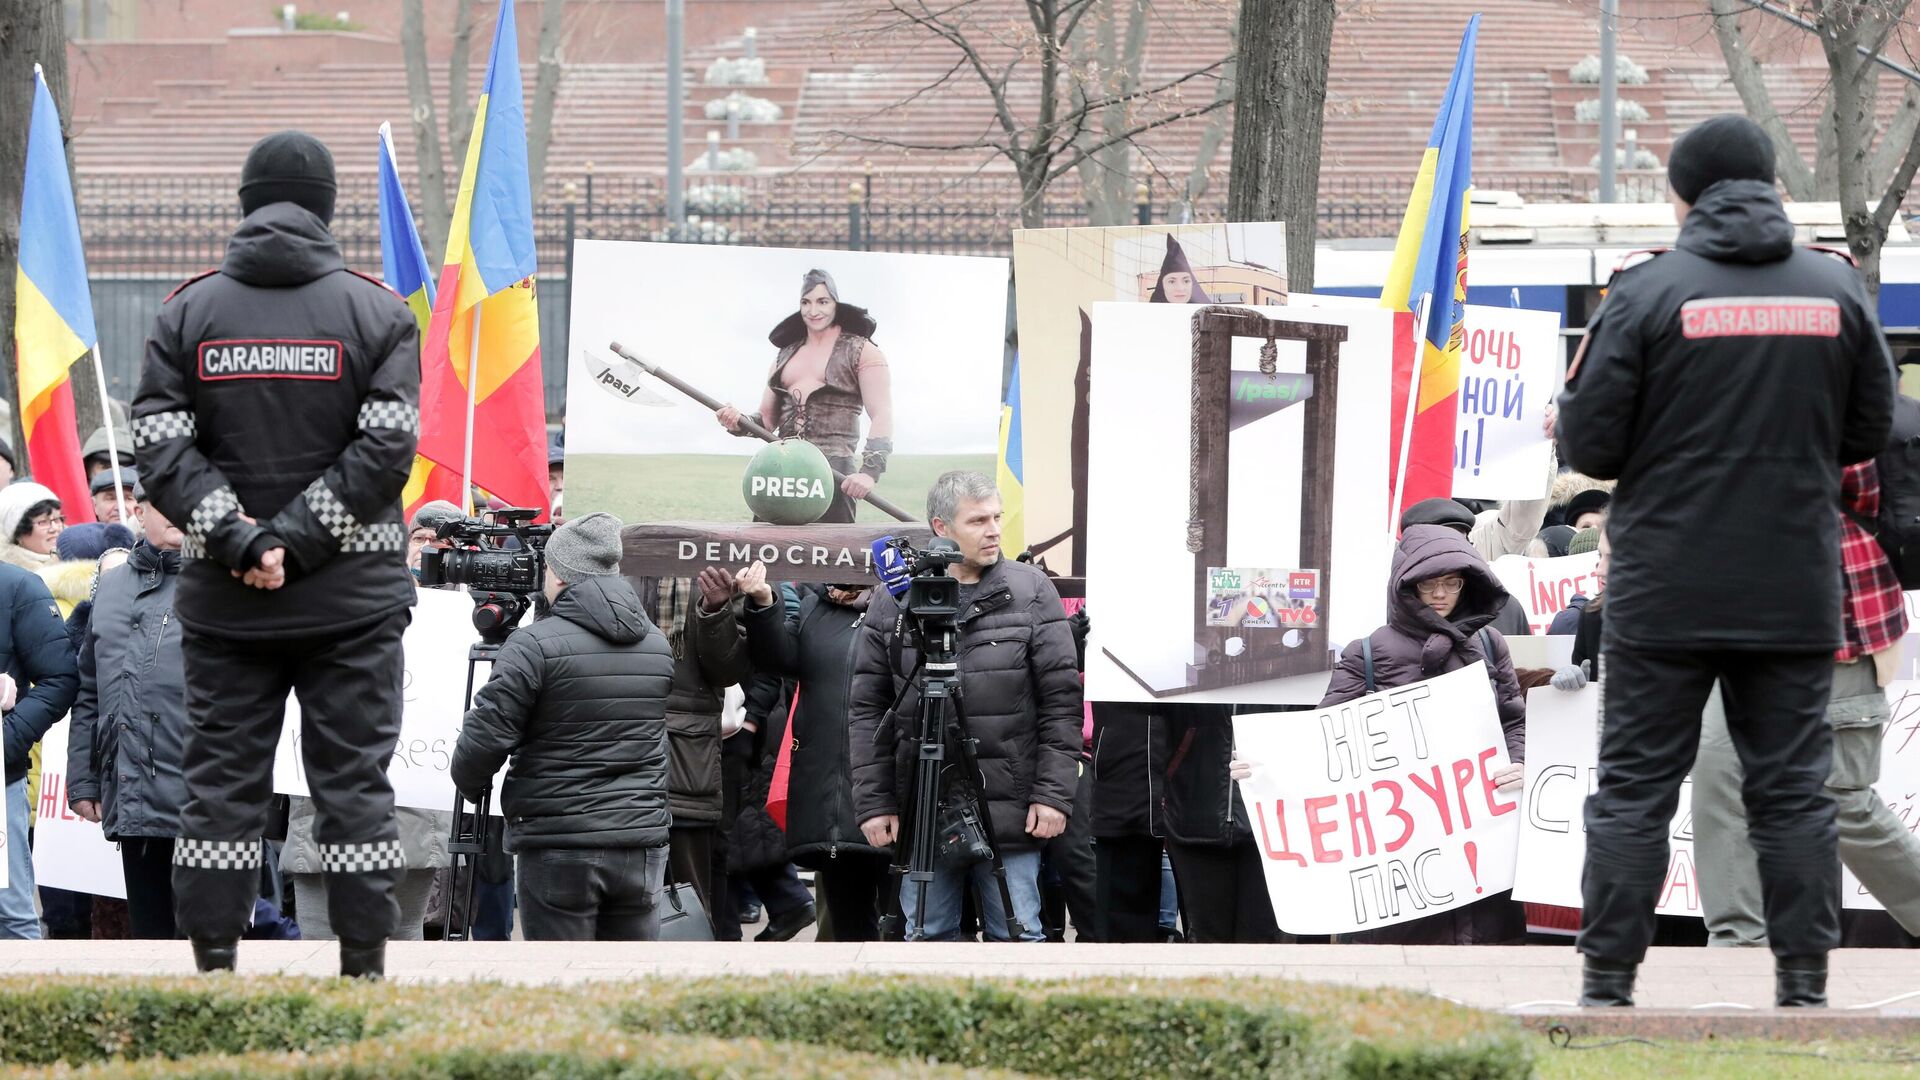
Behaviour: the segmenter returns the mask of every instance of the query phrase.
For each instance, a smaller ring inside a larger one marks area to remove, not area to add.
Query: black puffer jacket
[[[178,551],[160,551],[143,541],[135,548],[127,562],[101,575],[95,592],[92,617],[79,660],[80,692],[73,709],[68,754],[68,801],[93,800],[100,802],[106,838],[176,837],[188,788],[182,771],[184,743],[188,725],[180,624],[171,611],[182,562]]]
[[[144,485],[154,504],[187,535],[176,613],[191,629],[232,637],[334,633],[374,622],[414,603],[415,589],[404,563],[407,537],[400,497],[414,460],[418,429],[419,329],[411,310],[389,288],[347,269],[338,244],[319,217],[291,202],[264,205],[246,218],[231,240],[222,268],[182,285],[162,306],[150,334],[130,427]],[[262,552],[276,545],[286,549],[287,584],[276,592],[249,588],[229,572],[256,565]]]
[[[457,788],[471,794],[487,788],[502,764],[512,759],[502,793],[507,849],[645,847],[668,841],[666,709],[675,663],[666,641],[643,613],[633,586],[619,577],[591,577],[567,587],[553,603],[551,614],[511,634],[466,716],[450,769]]]
[[[1838,507],[1843,466],[1867,459],[1884,447],[1892,420],[1895,380],[1887,345],[1859,273],[1844,261],[1793,246],[1793,228],[1771,183],[1724,181],[1707,188],[1682,225],[1677,249],[1617,275],[1591,323],[1569,388],[1560,398],[1557,428],[1562,460],[1591,477],[1618,480],[1607,525],[1613,553],[1607,593],[1607,632],[1630,647],[1830,652],[1840,644],[1842,604]],[[1734,549],[1701,540],[1709,535],[1764,538]]]
[[[739,599],[711,614],[701,609],[694,583],[683,579],[659,581],[644,578],[638,587],[659,606],[648,609],[660,612],[676,662],[666,712],[670,750],[669,793],[674,825],[681,827],[703,827],[721,824],[724,816],[721,716],[727,686],[746,683],[751,676],[744,631],[738,625]]]
[[[1159,836],[1160,801],[1165,797],[1165,775],[1156,776],[1153,767],[1153,705],[1101,701],[1092,705],[1093,729],[1092,743],[1093,805],[1081,809],[1090,814],[1091,834],[1097,839]]]
[[[785,847],[790,860],[815,869],[846,853],[880,853],[866,843],[855,818],[849,739],[849,694],[856,643],[868,610],[834,603],[819,589],[804,590],[797,616],[788,618],[784,603],[756,609],[749,603],[743,616],[754,670],[797,680],[799,696],[789,733],[785,709],[768,716],[762,774],[769,774],[782,743],[792,739]]]
[[[1071,814],[1082,747],[1082,696],[1072,633],[1055,587],[1037,567],[1002,559],[986,570],[959,621],[958,662],[962,697],[983,776],[981,784],[997,841],[1007,851],[1035,846],[1025,827],[1030,804],[1037,803]],[[911,790],[920,697],[906,684],[918,661],[917,650],[894,647],[898,609],[892,594],[876,589],[857,647],[851,697],[854,810],[858,822],[898,812]]]
[[[5,782],[11,784],[29,773],[31,749],[75,703],[79,682],[76,660],[56,604],[46,584],[38,575],[11,564],[0,563],[0,669],[11,675],[19,686],[16,707],[0,718],[4,739]]]
[[[1388,623],[1371,634],[1374,690],[1402,687],[1486,660],[1511,761],[1524,761],[1525,698],[1519,685],[1504,637],[1488,628],[1507,597],[1505,589],[1470,542],[1454,530],[1438,526],[1413,526],[1405,530],[1395,553],[1388,604]],[[1321,709],[1367,695],[1365,653],[1362,640],[1347,645],[1320,705]],[[1418,581],[1450,574],[1462,576],[1466,584],[1450,617],[1442,618],[1420,598],[1415,588]]]

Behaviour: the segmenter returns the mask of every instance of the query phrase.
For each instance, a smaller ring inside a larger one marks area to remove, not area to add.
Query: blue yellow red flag
[[[1467,267],[1475,51],[1480,15],[1473,15],[1464,31],[1455,65],[1416,178],[1382,295],[1383,307],[1414,314],[1427,299],[1427,318],[1418,341],[1396,342],[1389,483],[1395,492],[1394,513],[1424,498],[1451,495]],[[1406,328],[1412,320],[1398,320],[1397,325]]]
[[[1001,412],[996,475],[996,482],[1002,501],[1001,550],[1017,556],[1027,550],[1024,529],[1024,465],[1019,361],[1016,355]]]
[[[35,86],[22,194],[16,285],[15,339],[18,393],[27,465],[32,477],[59,495],[68,522],[93,521],[92,506],[82,462],[71,385],[71,365],[94,349],[97,339],[75,201],[67,167],[60,118],[39,64],[34,67]]]
[[[451,225],[439,286],[422,354],[422,432],[419,454],[437,465],[463,472],[470,452],[472,483],[517,506],[549,508],[544,401],[535,284],[536,262],[524,108],[513,1],[502,0]],[[467,414],[471,404],[474,436],[469,438]]]

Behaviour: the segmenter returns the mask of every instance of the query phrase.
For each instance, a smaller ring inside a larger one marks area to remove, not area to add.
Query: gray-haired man
[[[1030,565],[1003,559],[999,550],[1001,501],[992,480],[975,472],[951,472],[939,477],[928,496],[928,517],[935,534],[954,540],[965,560],[948,571],[959,583],[959,677],[968,730],[975,743],[987,820],[1004,858],[1011,898],[1026,940],[1040,940],[1039,845],[1064,831],[1076,787],[1081,735],[1082,700],[1074,642],[1058,593],[1043,573]],[[898,605],[887,591],[877,589],[857,646],[851,693],[851,749],[856,817],[868,841],[883,848],[899,840],[901,804],[910,798],[916,748],[919,695],[908,683],[919,661],[915,648],[897,639],[902,630]],[[963,882],[971,880],[984,928],[990,937],[1005,940],[1006,923],[1000,895],[984,862],[965,870],[942,870],[928,890],[925,912],[918,911],[915,890],[904,890],[901,907],[911,936],[935,940],[958,937]],[[962,790],[948,777],[946,798]]]

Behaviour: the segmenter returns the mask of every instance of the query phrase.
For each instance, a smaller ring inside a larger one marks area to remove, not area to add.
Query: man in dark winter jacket
[[[378,282],[348,270],[328,225],[336,192],[331,155],[316,139],[284,131],[255,145],[242,171],[239,200],[246,215],[220,266],[175,289],[154,321],[133,413],[132,433],[151,504],[184,529],[183,564],[174,610],[182,623],[189,726],[184,765],[188,794],[174,855],[177,918],[203,971],[234,967],[236,944],[252,915],[271,791],[269,776],[289,690],[301,698],[305,767],[319,811],[317,833],[327,871],[331,922],[341,939],[341,973],[377,977],[399,913],[393,891],[404,866],[387,769],[399,731],[404,670],[401,643],[416,591],[404,567],[407,536],[399,497],[413,463],[418,431],[419,327],[403,301]]]
[[[938,479],[929,494],[929,520],[936,535],[954,539],[965,561],[948,570],[958,582],[958,662],[961,700],[979,761],[986,820],[1002,853],[1014,909],[1026,940],[1041,940],[1038,844],[1063,832],[1073,805],[1081,747],[1082,700],[1073,636],[1056,590],[1038,568],[999,557],[1001,499],[991,480],[976,473],[951,471]],[[891,593],[877,589],[856,648],[851,706],[854,809],[865,837],[878,848],[900,841],[900,809],[912,801],[920,699],[910,683],[919,655],[901,639],[900,610]],[[940,871],[927,890],[926,912],[919,911],[915,886],[902,883],[901,907],[910,936],[937,940],[958,936],[962,888],[971,878],[984,929],[997,940],[1007,937],[1006,914],[988,863],[979,863],[964,871]],[[960,759],[949,738],[947,800],[964,790],[953,775]]]
[[[0,939],[38,940],[42,935],[37,908],[28,833],[35,811],[26,798],[30,750],[73,704],[79,687],[74,655],[56,605],[46,585],[37,575],[10,564],[0,564],[0,607],[7,615],[0,627],[0,668],[12,682],[5,689],[5,713],[1,715],[7,826],[8,885],[0,891]]]
[[[146,500],[143,488],[132,510],[144,534],[126,563],[100,574],[79,662],[80,692],[72,713],[67,766],[67,802],[80,817],[102,824],[106,838],[119,844],[132,937],[168,940],[177,936],[172,887],[172,857],[187,789],[181,765],[188,725],[180,624],[172,612],[181,565],[182,531]]]
[[[1588,476],[1619,481],[1609,509],[1612,556],[1603,647],[1605,697],[1598,790],[1586,803],[1587,846],[1581,948],[1587,962],[1583,1004],[1630,1005],[1633,976],[1654,932],[1654,903],[1668,864],[1667,835],[1683,778],[1696,757],[1702,708],[1717,677],[1731,734],[1745,770],[1752,839],[1758,852],[1781,1005],[1824,1005],[1828,951],[1837,946],[1839,882],[1834,799],[1824,790],[1833,743],[1825,714],[1842,627],[1837,505],[1842,466],[1869,458],[1885,445],[1891,423],[1895,375],[1874,307],[1856,270],[1841,258],[1793,247],[1794,232],[1774,187],[1774,147],[1761,128],[1730,114],[1703,122],[1675,143],[1668,171],[1681,227],[1677,249],[1618,274],[1592,322],[1558,407],[1557,429],[1563,460]],[[1734,557],[1700,539],[1709,532],[1766,536]]]
[[[610,514],[593,512],[557,528],[546,547],[548,615],[508,637],[465,719],[450,769],[454,783],[469,799],[488,789],[501,765],[512,761],[502,792],[507,848],[516,854],[522,928],[528,940],[654,940],[660,928],[656,899],[664,883],[668,834],[666,711],[675,662],[665,638],[644,614],[636,590],[619,574],[621,523]]]

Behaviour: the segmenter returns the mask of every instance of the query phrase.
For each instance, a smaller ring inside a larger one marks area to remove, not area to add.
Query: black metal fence
[[[1005,174],[799,174],[764,176],[694,173],[686,190],[686,225],[676,233],[669,230],[663,179],[645,174],[550,176],[534,217],[542,300],[540,318],[549,413],[564,410],[570,253],[574,239],[642,240],[955,254],[1008,254],[1019,217],[1015,184]],[[125,399],[134,389],[147,330],[164,297],[182,278],[218,264],[239,212],[230,179],[204,176],[93,176],[79,185],[80,213],[109,392]],[[1410,177],[1332,176],[1323,179],[1318,227],[1321,238],[1391,237],[1398,228],[1412,184]],[[332,226],[350,266],[374,274],[381,266],[376,177],[344,177]],[[1479,176],[1482,190],[1515,190],[1530,203],[1591,200],[1593,179],[1570,173]],[[1221,220],[1225,191],[1216,189],[1190,209],[1169,198],[1149,185],[1130,216],[1140,221]],[[1047,200],[1046,223],[1052,227],[1086,224],[1086,208],[1067,193]],[[1640,177],[1641,198],[1664,199],[1664,177]]]

